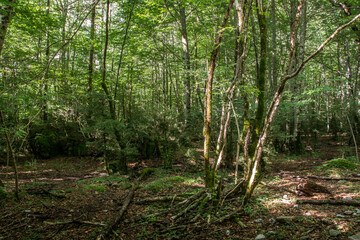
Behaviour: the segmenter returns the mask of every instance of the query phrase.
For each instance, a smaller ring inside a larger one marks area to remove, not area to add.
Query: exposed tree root
[[[307,199],[303,200],[297,200],[296,204],[307,204],[322,205],[326,204],[335,205],[341,205],[356,206],[360,206],[360,201],[356,200],[318,200],[310,199]]]

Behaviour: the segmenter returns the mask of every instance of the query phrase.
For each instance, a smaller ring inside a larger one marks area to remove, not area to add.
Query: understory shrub
[[[34,123],[30,126],[28,138],[29,152],[33,154],[37,158],[49,158],[60,155],[77,156],[81,156],[86,154],[86,141],[85,137],[81,134],[79,126],[73,122],[67,122],[58,120],[54,120],[44,123]]]

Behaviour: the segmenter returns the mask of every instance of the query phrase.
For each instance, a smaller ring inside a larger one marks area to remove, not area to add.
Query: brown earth
[[[156,169],[155,174],[141,183],[142,187],[135,192],[135,197],[122,221],[115,227],[113,236],[108,239],[253,239],[260,234],[266,235],[266,239],[298,239],[308,237],[303,239],[346,239],[350,236],[360,232],[360,213],[354,214],[360,207],[341,205],[327,205],[295,204],[298,199],[343,199],[360,200],[360,181],[332,180],[312,180],[327,188],[332,194],[315,193],[313,197],[297,196],[292,193],[303,177],[311,175],[338,177],[356,177],[360,173],[360,169],[352,170],[336,169],[324,170],[319,167],[333,158],[341,157],[345,147],[329,138],[322,138],[318,147],[300,156],[292,156],[278,155],[269,157],[269,173],[264,181],[267,186],[261,185],[257,188],[249,205],[233,219],[219,223],[195,225],[185,219],[192,219],[191,214],[175,225],[171,218],[172,213],[149,217],[153,213],[158,213],[169,208],[174,203],[168,202],[157,202],[149,204],[135,204],[134,201],[150,197],[179,194],[203,188],[201,173],[188,174],[185,166],[179,163],[173,172]],[[116,215],[129,191],[131,180],[127,176],[115,175],[108,177],[100,160],[93,158],[58,158],[48,160],[28,161],[21,164],[19,172],[21,201],[15,201],[10,192],[7,198],[0,201],[0,239],[95,239],[103,227],[99,225],[108,222]],[[14,190],[14,176],[11,168],[3,166],[0,172],[0,178],[9,192]],[[223,214],[236,210],[241,204],[240,199],[228,199],[218,213]],[[167,180],[176,179],[176,176],[195,180],[186,182],[180,180],[172,185],[167,185]],[[149,160],[141,162],[143,167],[158,166],[158,162]],[[229,186],[233,179],[229,171],[222,173]],[[329,230],[338,230],[341,234],[335,237],[330,236]],[[208,219],[204,212],[197,220],[205,223]]]

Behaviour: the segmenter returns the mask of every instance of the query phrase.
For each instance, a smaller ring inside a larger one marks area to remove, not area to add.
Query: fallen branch
[[[135,201],[135,204],[145,204],[149,203],[163,201],[161,202],[172,201],[181,201],[185,200],[185,198],[178,196],[161,196],[157,197],[147,198]]]
[[[322,205],[326,204],[335,205],[339,205],[356,206],[360,206],[360,201],[356,200],[321,200],[307,199],[305,200],[297,200],[296,204],[307,204]]]
[[[185,215],[188,211],[193,209],[199,206],[203,200],[204,200],[207,196],[206,192],[205,194],[199,196],[199,198],[195,199],[192,203],[183,209],[179,211],[179,213],[171,217],[172,220],[175,220],[183,215]]]
[[[297,195],[296,192],[285,188],[271,185],[266,184],[265,182],[261,182],[261,184],[269,188],[270,188],[283,191],[291,193],[295,195]]]
[[[98,237],[96,238],[97,240],[108,239],[107,237],[110,233],[116,224],[118,224],[122,218],[128,207],[130,203],[133,198],[134,194],[138,187],[137,185],[137,181],[136,181],[130,190],[129,194],[127,196],[123,202],[122,207],[114,219],[108,224],[105,227]]]
[[[74,224],[72,223],[76,224],[83,224],[99,226],[106,226],[106,224],[98,222],[83,221],[77,220],[70,220],[72,221],[56,222],[52,222],[44,221],[45,224],[54,225]]]
[[[337,181],[341,180],[352,181],[360,181],[360,178],[354,178],[346,177],[338,178],[326,177],[312,176],[308,176],[304,178],[316,179],[321,180],[332,180]]]

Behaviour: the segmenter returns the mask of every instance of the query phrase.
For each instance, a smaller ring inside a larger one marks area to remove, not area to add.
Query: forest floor
[[[183,193],[194,193],[204,188],[201,172],[191,171],[181,162],[175,164],[172,171],[161,169],[157,161],[142,161],[142,167],[154,167],[155,171],[150,177],[140,182],[140,188],[135,191],[135,195],[122,221],[115,226],[111,239],[256,239],[315,239],[349,239],[349,237],[360,233],[360,206],[323,204],[319,205],[297,203],[297,200],[311,199],[316,200],[327,199],[360,201],[360,169],[358,164],[356,169],[344,169],[326,165],[330,160],[341,157],[349,150],[346,146],[328,138],[322,138],[317,147],[300,156],[277,155],[268,157],[268,174],[264,180],[264,184],[258,186],[249,204],[233,219],[217,223],[195,225],[185,219],[194,219],[193,215],[180,220],[181,224],[175,223],[170,214],[155,215],[175,205],[174,201],[139,202],[151,197],[179,195]],[[6,199],[0,200],[0,239],[95,239],[103,228],[102,224],[107,223],[116,216],[131,188],[131,183],[135,181],[124,175],[107,175],[100,160],[92,158],[61,157],[48,160],[26,161],[19,165],[20,193],[21,201],[15,201],[10,193]],[[340,178],[348,177],[353,180],[327,180],[311,179],[316,183],[327,188],[332,194],[316,194],[310,197],[293,195],[301,177],[314,176]],[[14,189],[13,169],[2,166],[0,173],[0,179],[5,185],[6,190],[10,192]],[[239,207],[241,199],[227,199],[218,214],[233,211]],[[234,180],[232,171],[220,173],[229,186]],[[207,222],[207,216],[204,212],[198,219]],[[189,211],[188,215],[194,214]]]

